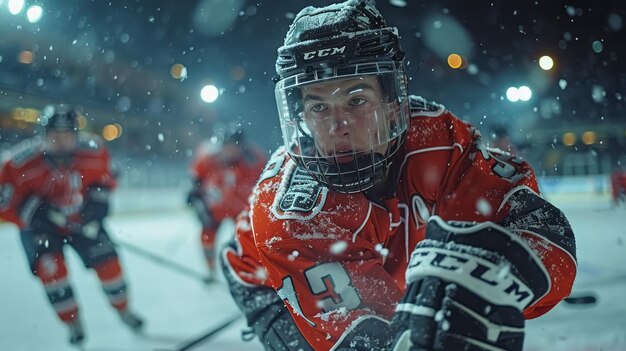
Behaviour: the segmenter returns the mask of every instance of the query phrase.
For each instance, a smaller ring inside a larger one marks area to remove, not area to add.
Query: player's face
[[[385,152],[386,143],[380,143],[381,139],[387,140],[390,120],[389,111],[385,102],[385,96],[375,75],[365,76],[335,80],[329,82],[313,84],[302,89],[304,111],[303,118],[315,141],[319,153],[323,156],[334,156],[340,163],[352,161],[355,154],[366,151]]]
[[[56,155],[64,155],[72,153],[75,149],[77,144],[77,136],[75,132],[69,131],[54,131],[52,130],[47,132],[46,139],[47,137],[48,150],[51,154]]]

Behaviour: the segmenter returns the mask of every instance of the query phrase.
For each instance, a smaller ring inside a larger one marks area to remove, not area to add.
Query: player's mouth
[[[339,163],[345,163],[352,162],[359,157],[359,153],[351,149],[350,150],[346,150],[336,151],[334,157],[335,160]]]

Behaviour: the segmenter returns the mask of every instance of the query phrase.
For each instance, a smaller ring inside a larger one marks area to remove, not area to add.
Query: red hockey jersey
[[[535,229],[525,218],[511,218],[522,212],[516,194],[525,193],[535,196],[538,192],[535,176],[528,164],[514,157],[489,150],[482,145],[478,131],[438,105],[413,97],[411,102],[412,114],[407,139],[399,153],[399,180],[396,187],[396,196],[381,205],[368,200],[363,194],[340,194],[322,186],[291,161],[283,149],[274,153],[257,185],[249,214],[240,216],[237,223],[238,252],[229,251],[225,253],[228,262],[243,284],[271,286],[285,302],[302,334],[315,349],[331,350],[350,329],[365,318],[390,320],[405,288],[404,274],[413,249],[425,236],[426,222],[430,216],[437,215],[446,220],[475,221],[491,221],[504,225],[525,239],[541,258],[550,277],[551,285],[548,292],[523,311],[526,318],[534,318],[546,312],[569,294],[576,272],[574,243],[558,237],[562,228],[552,228],[554,234]],[[542,212],[535,213],[539,221]]]
[[[17,225],[22,228],[26,225],[20,217],[20,209],[26,199],[35,194],[72,220],[78,221],[80,212],[89,186],[98,184],[113,189],[117,183],[111,170],[109,153],[105,147],[102,140],[95,135],[80,134],[77,148],[73,157],[67,164],[56,164],[45,156],[45,141],[39,138],[33,138],[24,141],[14,147],[8,160],[4,162],[0,175],[0,217]]]
[[[201,145],[198,150],[191,166],[190,173],[193,178],[200,180],[204,200],[211,212],[212,217],[219,221],[227,217],[234,218],[243,210],[247,203],[253,188],[267,161],[265,153],[258,146],[251,146],[244,149],[244,156],[232,164],[225,164],[220,157],[219,150],[214,150],[208,145]]]

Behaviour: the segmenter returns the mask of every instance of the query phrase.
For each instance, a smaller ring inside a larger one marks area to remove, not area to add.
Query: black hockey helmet
[[[310,6],[303,9],[296,16],[285,37],[284,44],[277,50],[276,71],[276,98],[284,144],[291,158],[317,180],[338,192],[351,193],[366,190],[385,178],[391,157],[401,146],[405,137],[409,119],[406,77],[404,73],[404,52],[400,46],[397,28],[388,26],[379,11],[365,0],[350,0],[345,2],[318,8]],[[309,110],[303,100],[310,89],[321,86],[335,86],[340,87],[331,99],[337,96],[352,96],[359,101],[367,101],[367,112],[351,111],[350,118],[334,121],[336,117],[331,116],[334,102],[322,102],[328,112],[323,118],[325,125],[320,127],[320,117],[306,118],[314,113]],[[356,134],[358,129],[367,128],[371,136],[368,146],[354,138],[348,141],[332,136],[335,140],[327,141],[339,124]],[[377,94],[364,98],[353,92],[358,90],[347,91],[351,82],[361,81],[375,90]],[[327,128],[325,135],[322,128]]]
[[[385,20],[377,9],[364,0],[350,0],[345,2],[320,8],[309,6],[299,12],[289,29],[284,40],[284,45],[278,49],[278,57],[276,63],[276,71],[280,80],[302,73],[312,73],[317,70],[351,65],[359,63],[386,62],[392,61],[399,62],[403,61],[405,55],[400,46],[397,28],[387,26]]]
[[[79,114],[75,109],[67,105],[59,104],[61,105],[49,106],[42,111],[40,118],[40,123],[45,128],[46,134],[50,131],[70,131],[77,132],[79,124],[78,119]]]

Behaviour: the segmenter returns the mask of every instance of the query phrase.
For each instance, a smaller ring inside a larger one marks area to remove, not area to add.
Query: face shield
[[[289,77],[278,82],[276,88],[276,97],[284,143],[291,157],[319,181],[337,191],[348,193],[366,190],[385,177],[390,157],[400,148],[408,123],[409,114],[404,73],[399,62],[381,62],[355,65],[333,69],[321,70]]]
[[[50,156],[57,157],[65,157],[69,156],[73,154],[77,147],[78,139],[77,133],[75,131],[55,130],[49,130],[46,135],[46,146],[47,152]]]

